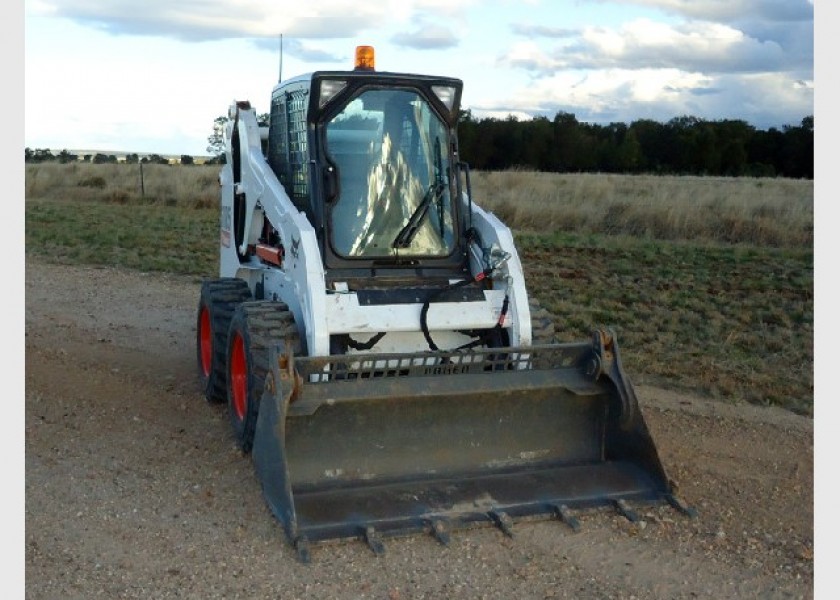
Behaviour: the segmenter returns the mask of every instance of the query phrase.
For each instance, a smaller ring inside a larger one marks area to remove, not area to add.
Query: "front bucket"
[[[623,374],[613,336],[598,331],[592,343],[469,351],[465,353],[386,354],[312,358],[272,355],[272,367],[261,403],[252,454],[267,503],[304,556],[307,542],[349,537],[365,539],[375,551],[381,549],[380,536],[427,531],[446,543],[449,530],[480,522],[494,523],[507,532],[515,517],[544,514],[558,516],[571,522],[570,509],[608,505],[627,510],[628,502],[647,504],[668,501],[677,504],[630,385]]]

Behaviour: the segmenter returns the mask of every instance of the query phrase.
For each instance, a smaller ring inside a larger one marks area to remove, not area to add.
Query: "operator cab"
[[[463,273],[467,266],[464,226],[466,207],[462,205],[456,133],[462,82],[453,78],[374,71],[372,47],[357,47],[356,68],[352,71],[319,71],[280,83],[272,91],[267,160],[296,206],[307,215],[317,232],[326,269],[341,272],[375,269],[378,274],[421,268],[434,272]]]

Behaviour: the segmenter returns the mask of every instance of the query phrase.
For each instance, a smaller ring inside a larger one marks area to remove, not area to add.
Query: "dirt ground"
[[[700,512],[693,520],[668,507],[642,508],[642,520],[635,524],[609,511],[582,513],[578,533],[555,520],[517,522],[512,539],[490,526],[455,532],[445,548],[428,535],[387,539],[385,555],[376,556],[360,541],[313,546],[311,565],[301,564],[263,501],[251,461],[234,447],[224,406],[207,404],[199,388],[195,364],[195,313],[200,283],[196,278],[153,275],[119,270],[55,266],[26,259],[25,314],[25,597],[35,599],[146,598],[324,598],[328,599],[573,598],[581,599],[806,598],[814,597],[814,420],[771,408],[725,404],[638,384],[635,390],[666,469],[679,486],[679,496]]]

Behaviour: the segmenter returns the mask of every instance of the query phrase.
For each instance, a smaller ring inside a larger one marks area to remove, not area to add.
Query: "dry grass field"
[[[582,233],[625,234],[630,236],[663,240],[693,240],[778,247],[810,247],[813,243],[813,181],[788,179],[654,176],[630,176],[607,174],[563,174],[506,171],[475,174],[472,178],[476,199],[516,230],[549,233],[564,231]]]
[[[535,173],[515,171],[472,173],[473,199],[505,221],[516,234],[529,289],[555,316],[557,334],[563,341],[588,337],[593,327],[608,326],[617,332],[628,370],[637,382],[691,390],[720,399],[781,406],[809,416],[813,410],[813,181],[776,179],[637,176]],[[60,263],[106,265],[205,277],[217,273],[218,167],[149,165],[141,165],[44,163],[26,165],[26,253]]]
[[[561,174],[511,170],[499,172],[474,172],[471,177],[475,201],[495,213],[515,231],[546,233],[567,232],[615,235],[619,234],[664,240],[693,240],[765,246],[807,248],[813,245],[814,181],[767,178],[731,178],[684,176],[631,176],[607,174]],[[45,163],[26,165],[26,198],[121,204],[134,203],[192,208],[214,208],[218,204],[217,166],[143,165],[117,164],[69,164]]]

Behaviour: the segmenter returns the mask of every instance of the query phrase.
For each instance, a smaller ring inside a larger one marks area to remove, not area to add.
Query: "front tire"
[[[300,354],[301,346],[293,315],[285,304],[271,301],[245,302],[237,307],[230,324],[227,355],[227,388],[228,412],[236,444],[246,454],[252,449],[260,401],[269,369],[269,349],[279,344]]]
[[[202,283],[196,323],[196,346],[199,383],[208,402],[218,403],[226,401],[226,362],[227,338],[230,322],[236,307],[242,302],[251,300],[251,292],[245,280],[233,278],[207,280]]]

